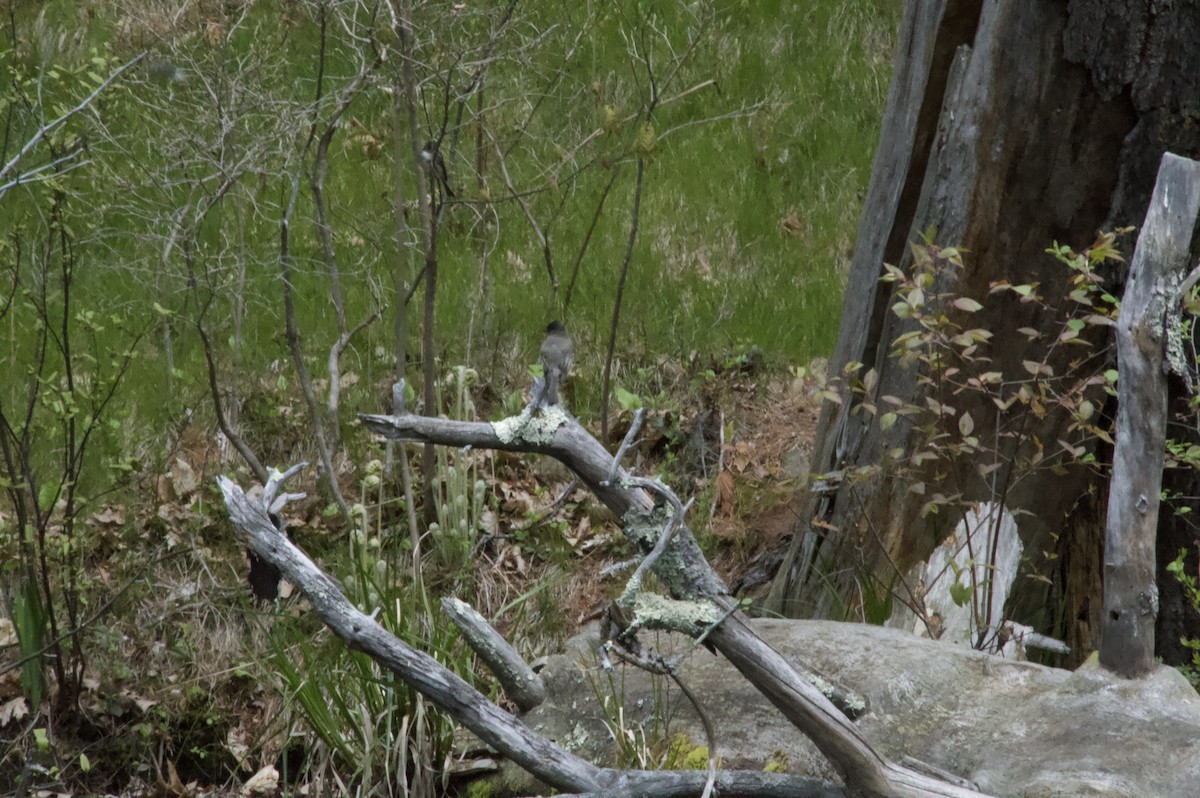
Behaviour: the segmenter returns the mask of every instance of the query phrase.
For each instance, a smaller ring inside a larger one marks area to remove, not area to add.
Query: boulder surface
[[[856,722],[865,737],[881,753],[900,762],[912,758],[968,780],[988,794],[1017,797],[1092,796],[1114,798],[1195,798],[1200,784],[1200,697],[1178,670],[1162,666],[1145,679],[1128,682],[1091,663],[1073,672],[979,653],[971,649],[876,626],[820,621],[758,620],[759,633],[781,653],[867,700],[870,711]],[[599,667],[597,634],[593,628],[568,642],[565,653],[550,658],[543,671],[549,699],[523,718],[532,727],[600,765],[628,764],[613,741],[614,730],[629,739],[670,740],[685,734],[696,747],[707,743],[696,711],[670,681],[618,663],[610,676]],[[724,659],[701,649],[692,652],[679,672],[717,727],[717,749],[723,767],[760,769],[768,765],[838,783],[837,774],[813,745],[796,730]],[[687,642],[662,634],[660,652],[676,650]]]

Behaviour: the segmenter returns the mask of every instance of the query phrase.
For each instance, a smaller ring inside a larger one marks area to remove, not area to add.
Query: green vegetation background
[[[661,107],[653,119],[659,142],[646,176],[642,212],[616,348],[621,366],[756,345],[785,362],[800,363],[829,351],[835,339],[842,287],[888,82],[895,1],[625,4],[522,2],[487,77],[488,126],[507,154],[508,175],[548,235],[563,288],[603,188],[618,169],[565,315],[586,362],[604,347],[631,218],[634,173],[630,144],[634,123],[616,124],[573,157],[565,156],[614,111],[624,118],[645,103],[645,75],[632,54],[643,46],[664,72],[692,36],[697,43],[663,95],[701,89]],[[285,359],[278,261],[279,222],[308,125],[304,117],[315,90],[318,19],[315,4],[242,3],[239,18],[204,2],[175,17],[152,3],[14,4],[0,66],[13,79],[5,94],[10,153],[38,118],[20,111],[40,91],[52,110],[82,96],[110,69],[144,49],[150,53],[85,113],[55,133],[60,147],[85,139],[89,164],[46,184],[10,189],[0,201],[5,268],[26,269],[47,229],[46,209],[60,190],[79,265],[76,301],[107,319],[95,342],[101,350],[124,348],[129,330],[150,324],[121,399],[129,417],[158,426],[206,404],[206,373],[189,322],[202,304],[223,365],[257,377]],[[447,207],[440,232],[437,337],[442,369],[468,360],[500,394],[517,388],[547,320],[560,315],[535,234],[492,163],[483,190],[473,175],[474,126],[450,119],[443,144],[461,203]],[[372,281],[385,308],[394,307],[391,272],[419,257],[410,241],[405,262],[396,255],[391,197],[394,187],[389,64],[347,111],[330,150],[327,193],[351,324],[369,311]],[[427,4],[414,12],[423,94],[421,140],[440,128],[447,74],[457,91],[466,81],[454,58],[480,38],[484,17],[457,21],[451,4]],[[300,187],[293,225],[301,333],[319,375],[335,326],[305,178]],[[346,410],[377,409],[391,364],[392,326],[388,312],[353,343],[345,364],[371,389],[348,391]],[[363,46],[330,22],[324,91],[332,96],[359,70]],[[8,402],[20,401],[30,327],[19,303],[4,325]],[[214,197],[223,173],[254,163],[195,227],[192,275],[171,224]],[[170,371],[155,305],[171,312]],[[596,401],[585,377],[576,403],[585,415]],[[486,242],[490,294],[481,295],[481,242]],[[636,30],[646,19],[656,32],[639,43]],[[239,288],[238,263],[246,263],[245,288]],[[247,297],[243,311],[233,307],[239,290]]]

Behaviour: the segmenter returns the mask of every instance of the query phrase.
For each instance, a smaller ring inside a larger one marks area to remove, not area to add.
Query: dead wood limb
[[[441,602],[442,609],[460,631],[468,644],[484,662],[496,677],[503,691],[525,713],[545,701],[545,686],[540,676],[534,672],[502,635],[493,627],[470,605],[456,598],[444,597]]]
[[[250,499],[237,484],[222,476],[218,480],[230,517],[242,541],[275,566],[306,595],[326,625],[351,648],[366,653],[492,747],[547,784],[567,793],[654,798],[692,798],[702,790],[708,774],[698,771],[624,771],[597,767],[537,734],[426,653],[408,646],[354,606],[344,595],[335,582],[271,523],[267,510],[282,480],[275,472],[264,491],[264,498]],[[845,791],[827,788],[814,780],[753,771],[731,771],[718,774],[716,783],[723,795],[757,798],[845,798]]]
[[[801,731],[805,733],[842,773],[850,788],[870,794],[919,798],[932,796],[977,797],[981,794],[894,764],[879,756],[834,704],[754,632],[703,555],[687,523],[681,523],[654,571],[678,604],[690,602],[698,609],[697,615],[672,628],[681,629],[691,622],[694,636],[708,628],[701,618],[729,614],[729,618],[711,631],[708,640]],[[412,416],[359,415],[369,429],[388,438],[453,446],[473,446],[552,455],[573,471],[620,518],[627,535],[647,555],[658,544],[667,515],[657,509],[651,495],[622,469],[613,470],[613,460],[602,444],[565,413],[551,411],[540,415],[529,413],[497,423],[471,423]],[[645,625],[665,619],[634,619]],[[657,516],[657,524],[647,521]]]
[[[1128,679],[1145,675],[1155,667],[1155,629],[1159,600],[1156,579],[1156,542],[1168,403],[1168,387],[1164,366],[1171,318],[1180,284],[1185,278],[1193,229],[1200,209],[1200,163],[1168,153],[1163,156],[1151,201],[1133,258],[1116,325],[1118,356],[1118,407],[1104,551],[1104,619],[1099,659],[1103,665]]]

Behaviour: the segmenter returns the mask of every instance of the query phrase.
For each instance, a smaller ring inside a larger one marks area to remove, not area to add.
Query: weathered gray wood
[[[971,40],[980,5],[972,0],[933,0],[909,4],[901,23],[893,61],[893,75],[886,104],[884,122],[859,225],[838,338],[831,364],[836,368],[863,357],[875,344],[890,301],[879,283],[883,262],[898,262],[903,255],[924,176],[951,60],[957,47]],[[843,405],[823,407],[813,461],[815,473],[838,469],[847,452],[854,450],[864,435],[865,420],[850,415],[849,395]],[[806,583],[819,545],[817,538],[823,533],[802,527],[794,537],[779,578],[774,582],[767,606],[771,611],[796,613],[792,605],[799,588]]]
[[[353,605],[330,577],[270,522],[264,501],[249,499],[238,485],[222,476],[218,480],[234,528],[246,544],[276,567],[303,592],[327,626],[353,649],[368,654],[488,744],[549,785],[563,791],[649,798],[683,798],[699,794],[708,775],[702,772],[671,772],[623,771],[597,767],[534,732],[429,655],[407,645]],[[759,772],[729,771],[718,774],[717,785],[726,794],[780,798],[845,798],[844,792],[827,788],[809,779]],[[264,495],[274,493],[270,485]]]
[[[875,391],[920,407],[931,393],[889,357],[896,337],[912,327],[887,311],[894,299],[876,283],[885,260],[907,271],[913,262],[901,246],[932,228],[936,244],[965,249],[965,267],[940,273],[936,289],[979,300],[986,306],[970,322],[995,334],[984,352],[992,369],[1014,382],[1022,378],[1024,360],[1046,363],[1056,376],[1070,374],[1081,348],[1054,346],[1071,288],[1068,271],[1044,251],[1056,241],[1082,250],[1098,232],[1142,223],[1161,156],[1167,149],[1200,158],[1200,131],[1191,112],[1200,100],[1200,49],[1179,44],[1194,39],[1200,19],[1191,6],[1120,0],[1073,0],[1069,3],[976,2],[906,2],[888,105],[849,279],[841,330],[829,371],[836,378],[850,362],[876,368]],[[974,419],[976,438],[992,443],[999,468],[985,481],[974,472],[975,462],[939,462],[936,474],[885,465],[875,479],[843,479],[830,494],[808,501],[771,592],[771,608],[796,617],[829,617],[861,600],[864,577],[886,586],[927,556],[954,523],[950,512],[921,516],[925,497],[908,492],[915,480],[960,493],[969,501],[1000,501],[1019,517],[1019,533],[1028,550],[1050,553],[1027,564],[1045,579],[1021,579],[1006,608],[1007,615],[1049,629],[1052,617],[1067,621],[1063,635],[1080,657],[1099,647],[1103,604],[1101,585],[1104,515],[1102,478],[1086,467],[1065,461],[1050,492],[1031,467],[1038,446],[1079,436],[1067,407],[1022,420],[1015,409],[997,415],[989,396],[957,394],[951,404]],[[911,453],[919,442],[903,420],[885,430],[851,402],[821,413],[813,471],[867,472],[888,462],[887,452]],[[989,291],[993,282],[1036,283],[1048,311]],[[1124,268],[1102,267],[1106,290],[1120,294]],[[1165,473],[1169,485],[1189,495],[1186,469]],[[1103,354],[1108,328],[1086,330],[1087,341]],[[1189,546],[1195,532],[1179,529],[1173,547]],[[942,42],[963,44],[946,56]],[[1164,516],[1160,529],[1183,523]],[[1022,330],[1036,330],[1041,337],[1031,342]],[[924,114],[940,100],[940,116]],[[974,23],[965,33],[953,20]],[[1020,428],[1021,439],[1000,434]],[[1087,396],[1100,407],[1103,395]]]
[[[846,716],[819,690],[755,633],[728,597],[726,588],[708,563],[687,524],[682,524],[654,570],[663,586],[677,598],[708,600],[729,616],[706,638],[771,702],[830,759],[853,789],[872,795],[919,798],[980,796],[978,792],[948,784],[889,761],[877,754]],[[631,511],[645,515],[654,509],[654,502],[644,489],[629,484],[625,471],[614,467],[612,457],[598,440],[565,414],[556,429],[538,431],[539,442],[527,442],[518,437],[498,435],[496,424],[456,422],[417,416],[362,415],[359,419],[372,431],[397,440],[429,442],[457,446],[483,446],[541,452],[555,457],[576,473],[617,516],[625,519]],[[658,538],[636,540],[646,555]]]
[[[1162,157],[1158,178],[1134,256],[1117,323],[1118,364],[1119,368],[1117,430],[1108,506],[1104,561],[1104,618],[1100,656],[1101,664],[1128,678],[1142,676],[1154,667],[1154,635],[1159,603],[1155,569],[1155,545],[1164,454],[1168,388],[1164,371],[1166,327],[1170,305],[1178,300],[1178,287],[1188,269],[1188,253],[1200,203],[1200,163],[1168,153]]]
[[[499,632],[489,624],[472,606],[456,598],[444,597],[441,602],[442,609],[459,629],[469,646],[474,650],[496,677],[503,691],[524,713],[539,705],[545,700],[546,692],[543,681]]]

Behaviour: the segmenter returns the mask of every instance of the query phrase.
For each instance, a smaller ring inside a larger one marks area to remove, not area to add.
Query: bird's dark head
[[[560,321],[556,320],[549,323],[546,328],[546,333],[565,333],[566,328]]]
[[[427,159],[432,157],[439,149],[439,144],[437,140],[428,140],[425,144],[422,150],[422,155]]]

